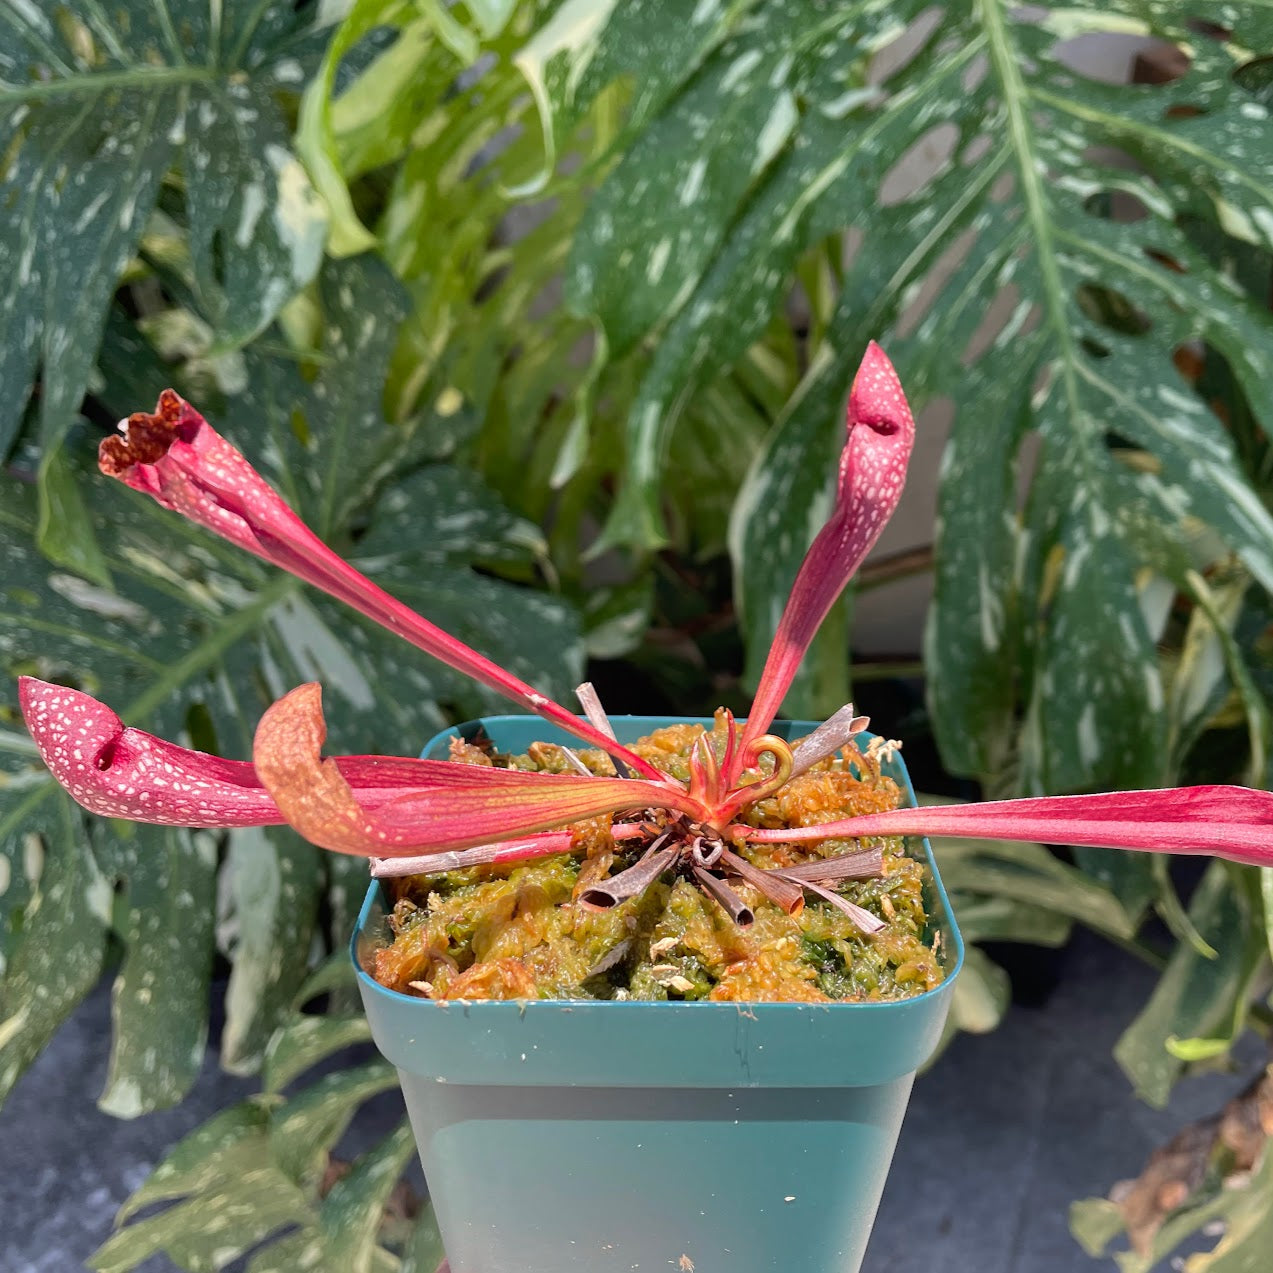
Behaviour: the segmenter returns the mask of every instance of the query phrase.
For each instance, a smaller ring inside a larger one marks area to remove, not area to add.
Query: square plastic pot
[[[770,1273],[858,1273],[917,1069],[932,1055],[940,1038],[964,949],[929,847],[918,845],[930,869],[927,901],[933,929],[942,933],[943,984],[902,1002],[833,1005],[562,1001],[447,1003],[388,991],[367,974],[372,950],[386,943],[385,898],[378,883],[369,890],[351,947],[365,1008],[378,1049],[397,1067],[452,1273]],[[501,751],[524,751],[533,740],[573,741],[538,718],[496,715],[457,728],[468,737],[482,727]],[[613,717],[616,733],[624,743],[684,718]],[[813,730],[811,722],[778,722],[772,732],[795,739]],[[432,740],[424,755],[445,756],[450,729]],[[904,766],[893,761],[892,774],[914,800]]]

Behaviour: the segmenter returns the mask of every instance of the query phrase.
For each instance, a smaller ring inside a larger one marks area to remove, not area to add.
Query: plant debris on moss
[[[736,845],[738,854],[759,869],[791,868],[875,847],[880,854],[872,877],[826,882],[823,887],[877,917],[883,926],[870,936],[849,915],[815,894],[792,914],[740,877],[729,882],[755,916],[751,924],[739,926],[716,899],[695,884],[691,868],[678,860],[648,887],[608,909],[593,908],[580,899],[590,889],[636,864],[647,845],[615,841],[610,816],[574,824],[574,851],[532,861],[389,879],[391,943],[375,953],[374,976],[389,989],[432,999],[596,999],[857,1002],[902,999],[931,989],[943,979],[935,942],[928,936],[923,894],[926,865],[906,855],[903,838]],[[850,745],[747,809],[744,821],[762,828],[804,827],[899,807],[902,791],[881,769],[881,750]],[[714,730],[684,723],[654,731],[631,748],[666,774],[685,780],[695,742],[706,733],[720,755],[729,725],[721,715]],[[544,772],[570,772],[571,760],[562,747],[536,742],[521,756],[500,755],[456,738],[450,754],[454,762]],[[603,751],[575,752],[595,774],[613,774],[612,761]]]

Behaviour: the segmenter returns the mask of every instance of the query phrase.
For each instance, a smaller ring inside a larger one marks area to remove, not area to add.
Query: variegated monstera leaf
[[[105,566],[89,531],[80,493],[68,474],[57,445],[75,417],[93,368],[110,300],[158,205],[184,226],[180,268],[192,302],[222,348],[233,348],[266,327],[281,307],[319,269],[328,216],[291,147],[291,126],[281,106],[310,76],[328,38],[311,5],[286,2],[205,4],[204,0],[126,0],[118,5],[81,0],[52,4],[0,3],[0,323],[0,455],[7,451],[22,421],[32,383],[40,376],[41,546],[54,559],[104,582]]]
[[[628,479],[607,538],[648,548],[661,542],[663,462],[685,403],[758,339],[817,245],[836,244],[804,281],[816,311],[811,365],[752,469],[735,512],[732,548],[754,674],[765,654],[780,600],[826,503],[828,464],[844,392],[866,339],[885,338],[911,394],[954,406],[954,423],[943,469],[936,597],[928,643],[934,715],[948,765],[984,777],[1015,755],[1022,787],[1055,790],[1155,782],[1163,776],[1166,703],[1154,647],[1172,588],[1190,566],[1185,528],[1205,523],[1263,586],[1273,586],[1273,519],[1243,476],[1226,431],[1175,368],[1173,354],[1200,339],[1226,357],[1259,419],[1273,421],[1273,321],[1200,245],[1199,226],[1273,249],[1273,129],[1256,80],[1258,54],[1273,46],[1273,13],[1264,2],[1198,6],[1166,0],[1019,6],[1000,0],[696,3],[679,23],[659,21],[659,4],[565,4],[520,59],[543,103],[549,136],[561,141],[605,83],[630,76],[632,110],[614,163],[584,216],[568,267],[568,300],[597,318],[613,357],[645,342],[653,354],[628,418]],[[1071,70],[1069,42],[1090,35],[1160,37],[1185,51],[1187,68],[1168,84],[1111,85]],[[819,323],[819,288],[831,297]]]

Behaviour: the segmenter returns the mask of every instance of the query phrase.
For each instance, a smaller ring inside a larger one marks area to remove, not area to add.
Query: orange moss
[[[396,990],[440,998],[647,998],[817,1002],[898,999],[930,989],[943,979],[940,961],[925,940],[924,864],[906,856],[901,839],[867,840],[883,850],[880,877],[842,883],[840,894],[886,921],[881,933],[868,939],[845,913],[810,894],[802,913],[792,916],[737,878],[730,885],[754,911],[754,924],[743,930],[684,875],[668,876],[612,910],[590,911],[576,901],[582,891],[631,865],[640,849],[639,841],[614,842],[608,816],[576,823],[574,852],[531,862],[394,881],[393,944],[376,954],[376,979]],[[902,797],[897,784],[851,750],[847,757],[824,761],[748,811],[747,821],[769,827],[802,827],[897,807]],[[702,726],[681,724],[657,730],[632,748],[665,772],[684,776],[691,747],[704,732]],[[758,866],[788,866],[861,849],[856,840],[828,840],[819,844],[785,843],[745,846],[739,849]],[[534,743],[524,756],[496,759],[517,768],[558,772],[571,764],[562,747]],[[489,764],[492,758],[478,746],[456,742],[451,756],[462,763]],[[577,752],[594,773],[611,769],[603,752]],[[726,720],[719,715],[711,739],[719,755],[727,744]]]

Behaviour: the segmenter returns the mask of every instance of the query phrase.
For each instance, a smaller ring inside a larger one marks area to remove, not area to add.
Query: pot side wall
[[[725,1089],[458,1087],[399,1071],[453,1273],[621,1273],[695,1268],[700,1273],[855,1273],[861,1263],[897,1140],[914,1076],[871,1088]]]

